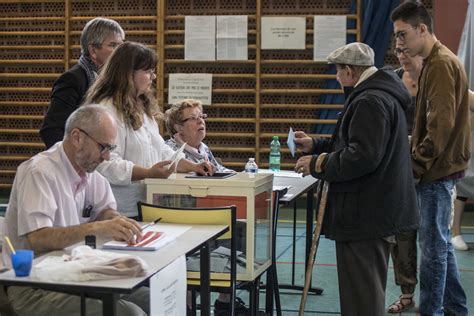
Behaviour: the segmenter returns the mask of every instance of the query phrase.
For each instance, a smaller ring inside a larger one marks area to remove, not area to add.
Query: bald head
[[[88,105],[84,105],[80,107],[75,111],[71,114],[66,122],[65,129],[65,137],[66,139],[75,128],[84,130],[91,134],[103,134],[105,130],[114,129],[116,132],[116,122],[110,114],[105,106],[98,104],[90,104]]]
[[[66,123],[65,134],[63,142],[65,151],[69,159],[79,174],[89,173],[94,171],[98,165],[104,161],[110,159],[110,152],[114,150],[116,146],[115,143],[117,135],[117,126],[115,120],[104,106],[96,104],[92,104],[82,106],[72,113]]]

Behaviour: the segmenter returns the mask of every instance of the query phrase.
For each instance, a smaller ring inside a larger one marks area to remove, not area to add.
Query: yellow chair
[[[139,219],[144,222],[152,222],[157,218],[161,218],[161,223],[173,223],[199,225],[224,225],[229,226],[229,231],[217,239],[220,240],[230,240],[231,262],[230,273],[211,273],[210,277],[211,283],[211,291],[225,292],[230,294],[231,315],[235,315],[236,279],[237,272],[236,262],[237,256],[236,235],[235,231],[236,223],[236,207],[232,206],[209,208],[177,208],[154,205],[138,202]],[[200,279],[193,279],[188,277],[188,288],[193,291],[193,314],[195,311],[195,291],[200,288]]]

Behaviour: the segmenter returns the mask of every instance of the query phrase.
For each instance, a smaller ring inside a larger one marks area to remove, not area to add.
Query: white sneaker
[[[458,236],[454,236],[451,238],[451,242],[452,244],[454,249],[462,251],[467,251],[469,248],[462,238],[462,235],[456,235]]]

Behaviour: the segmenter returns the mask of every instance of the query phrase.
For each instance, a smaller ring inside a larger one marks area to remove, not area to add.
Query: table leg
[[[312,238],[313,232],[313,222],[314,218],[313,214],[314,210],[314,195],[315,191],[313,186],[306,192],[307,196],[306,207],[306,233],[305,256],[305,271],[309,261],[309,257],[311,249]],[[296,234],[296,201],[294,201],[294,212],[293,243],[293,253],[292,276],[292,284],[281,284],[278,286],[282,289],[288,289],[302,291],[305,286],[295,285],[295,256]],[[309,292],[314,293],[317,295],[321,295],[323,292],[323,288],[313,287],[310,286]]]
[[[201,281],[200,285],[201,289],[201,315],[210,316],[210,303],[211,305],[210,296],[210,247],[208,242],[200,250],[200,273]]]
[[[102,297],[103,307],[103,315],[105,316],[109,316],[116,315],[116,304],[117,294],[107,293],[103,293]]]
[[[293,237],[292,257],[292,278],[291,285],[295,285],[295,275],[296,255],[296,234],[297,214],[297,208],[296,199],[293,203],[293,234],[292,239]]]
[[[86,316],[86,302],[85,293],[82,293],[81,296],[81,316]]]

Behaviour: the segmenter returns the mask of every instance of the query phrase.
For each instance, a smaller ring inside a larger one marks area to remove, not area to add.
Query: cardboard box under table
[[[267,269],[271,263],[271,202],[273,178],[273,174],[254,174],[238,173],[228,178],[222,179],[214,179],[209,177],[197,178],[186,178],[186,174],[175,174],[167,179],[146,179],[147,203],[164,206],[181,207],[212,207],[237,205],[237,225],[236,230],[238,248],[237,267],[237,280],[248,281],[253,280]],[[211,256],[211,272],[218,278],[228,278],[228,270],[221,257],[229,246],[218,242]],[[188,277],[193,278],[199,278],[199,272],[189,272],[192,260],[191,258],[188,262]]]

